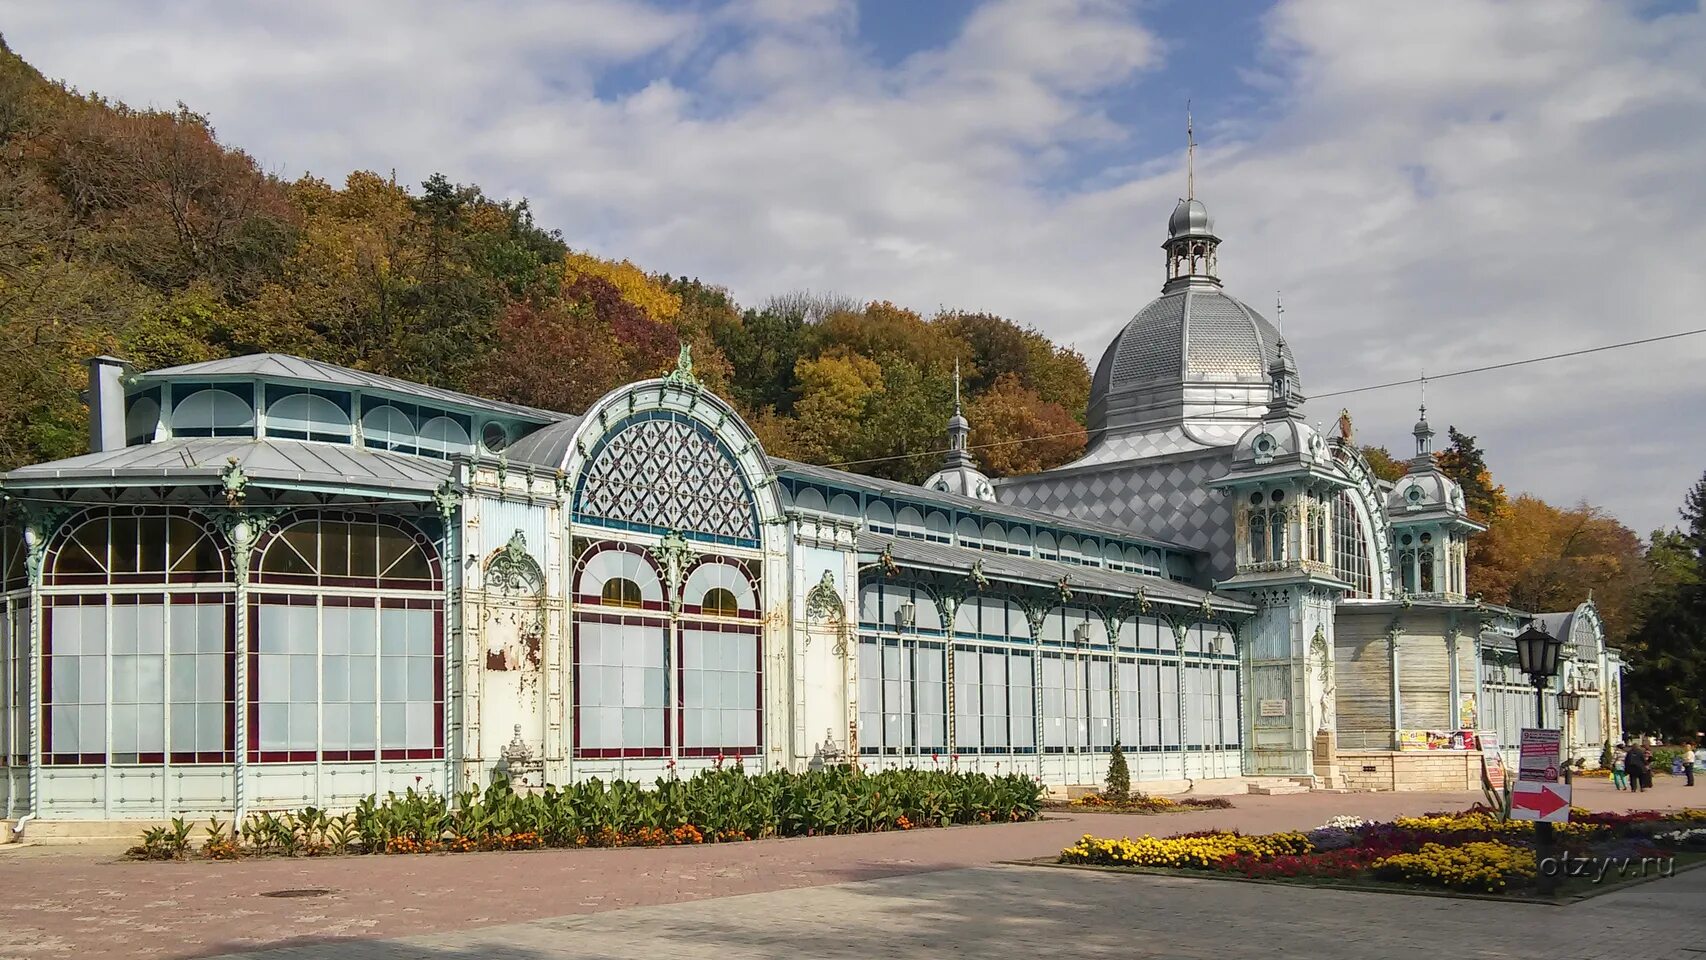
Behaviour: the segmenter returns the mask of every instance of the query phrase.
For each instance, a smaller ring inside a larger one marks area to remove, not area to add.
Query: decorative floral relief
[[[536,677],[541,664],[544,627],[543,593],[545,577],[540,566],[528,552],[524,535],[518,528],[506,545],[494,554],[487,564],[484,580],[486,593],[485,618],[483,624],[487,668],[496,671],[524,670],[524,679]]]

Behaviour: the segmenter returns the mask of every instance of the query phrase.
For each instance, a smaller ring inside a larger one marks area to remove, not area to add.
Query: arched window
[[[1268,511],[1268,521],[1269,533],[1268,538],[1269,560],[1273,562],[1283,562],[1286,558],[1287,553],[1286,542],[1286,513],[1284,509],[1276,508]]]
[[[353,514],[299,519],[268,531],[256,546],[261,558],[255,574],[255,583],[403,589],[411,590],[436,589],[440,581],[440,563],[430,540],[418,530],[385,519],[359,519]]]
[[[371,515],[332,513],[298,516],[272,528],[258,540],[250,646],[252,668],[249,709],[253,736],[249,757],[254,763],[414,760],[442,757],[444,746],[444,617],[440,555],[430,538],[403,520]]]
[[[1268,516],[1266,510],[1254,509],[1249,512],[1248,533],[1250,544],[1250,562],[1255,563],[1267,562],[1270,558],[1268,543]]]
[[[192,584],[225,582],[231,579],[217,531],[208,522],[186,512],[156,509],[96,511],[62,529],[49,545],[43,573],[44,585],[55,586],[82,584],[135,583]]]
[[[960,519],[956,525],[956,533],[959,546],[971,549],[981,549],[984,545],[983,537],[980,529],[975,520],[969,517],[965,517]]]
[[[419,449],[421,454],[446,458],[459,454],[465,454],[471,451],[472,442],[466,426],[449,416],[437,416],[427,420],[421,425],[419,433]]]
[[[173,437],[205,437],[252,436],[254,432],[254,414],[251,401],[231,390],[220,388],[204,388],[174,400],[171,416]]]
[[[601,591],[601,601],[607,605],[638,608],[642,605],[640,589],[637,583],[626,578],[616,577],[605,582]]]
[[[733,593],[728,589],[721,587],[716,587],[705,592],[700,604],[702,612],[716,616],[736,616],[739,611],[738,603]]]
[[[930,511],[926,516],[926,539],[938,543],[950,543],[952,539],[947,515],[939,511]]]
[[[893,513],[888,504],[882,501],[873,500],[866,506],[865,517],[867,526],[873,533],[888,534],[893,534],[895,530]]]
[[[132,398],[126,416],[126,445],[136,445],[150,442],[155,439],[160,417],[160,407],[157,400],[149,396]]]
[[[755,501],[735,457],[709,427],[694,418],[672,411],[651,411],[632,416],[601,437],[590,454],[575,497],[575,516],[582,521],[662,534],[673,530],[739,546],[757,546],[760,535]],[[816,494],[817,509],[823,509],[821,493]]]
[[[316,393],[304,392],[274,394],[274,388],[269,388],[270,401],[267,408],[266,435],[270,437],[331,442],[347,442],[354,436],[349,414],[340,404],[327,396]]]
[[[689,602],[684,609],[676,654],[681,665],[678,727],[682,756],[739,755],[756,753],[761,743],[761,677],[759,607],[755,580],[737,563],[713,558],[692,568],[682,589]],[[731,623],[725,618],[740,618],[746,622]]]
[[[669,618],[658,570],[639,546],[606,542],[584,551],[578,562],[575,595],[580,608],[573,614],[573,738],[576,755],[584,757],[665,757],[677,738],[669,734]],[[638,590],[638,605],[626,603],[631,588]],[[625,597],[623,604],[606,603],[606,596]]]
[[[413,454],[418,448],[419,440],[412,421],[404,411],[395,406],[386,404],[369,409],[362,419],[363,441],[367,447]]]
[[[899,536],[923,539],[925,531],[923,517],[919,510],[912,506],[908,505],[901,507],[896,514],[896,529]]]
[[[235,658],[232,592],[210,588],[232,584],[229,567],[211,525],[189,512],[151,508],[92,511],[72,521],[52,538],[44,563],[43,630],[43,754],[47,764],[129,764],[230,762],[235,707],[227,686]]]

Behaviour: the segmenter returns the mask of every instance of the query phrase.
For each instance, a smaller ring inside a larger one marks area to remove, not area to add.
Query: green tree
[[[1624,674],[1625,728],[1631,732],[1648,731],[1687,737],[1706,727],[1706,474],[1686,493],[1681,513],[1686,525],[1682,530],[1654,532],[1646,556],[1652,572],[1651,589],[1644,599],[1641,621],[1624,649],[1632,668]]]
[[[1109,799],[1118,801],[1128,799],[1130,794],[1130,776],[1127,762],[1121,744],[1116,741],[1113,746],[1110,758],[1103,795]]]
[[[1407,463],[1395,458],[1386,447],[1369,445],[1361,447],[1361,452],[1376,477],[1391,482],[1401,478],[1407,470]]]
[[[1448,426],[1449,447],[1436,453],[1436,460],[1442,472],[1456,481],[1463,490],[1465,505],[1472,518],[1485,522],[1495,517],[1508,501],[1503,486],[1494,484],[1485,461],[1485,452],[1476,444],[1476,437],[1459,432],[1454,426]]]

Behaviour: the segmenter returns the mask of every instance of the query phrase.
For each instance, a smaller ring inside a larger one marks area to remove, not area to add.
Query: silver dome
[[[1250,399],[1230,404],[1225,417],[1249,422],[1264,416],[1270,395],[1268,367],[1277,359],[1279,335],[1275,327],[1255,310],[1214,286],[1190,285],[1153,300],[1134,317],[1115,338],[1100,359],[1091,389],[1088,419],[1092,431],[1157,423],[1183,418],[1186,386],[1239,386],[1251,391]]]
[[[1443,511],[1454,516],[1467,516],[1461,489],[1455,481],[1435,469],[1424,472],[1411,472],[1397,480],[1387,498],[1388,514],[1401,521],[1403,515],[1410,513]]]
[[[1201,201],[1192,198],[1179,200],[1169,219],[1169,239],[1175,239],[1186,236],[1213,236],[1213,222],[1204,205]]]
[[[1233,460],[1235,468],[1254,465],[1261,466],[1273,463],[1289,464],[1296,462],[1325,466],[1333,462],[1326,443],[1315,428],[1301,419],[1288,417],[1264,422],[1249,428],[1234,446]]]

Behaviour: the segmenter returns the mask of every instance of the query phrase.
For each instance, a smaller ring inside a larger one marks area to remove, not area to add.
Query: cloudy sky
[[[891,300],[927,312],[941,306],[992,311],[1035,326],[1095,360],[1121,324],[1159,291],[1164,220],[1183,189],[1184,103],[1195,104],[1198,194],[1216,217],[1227,289],[1268,313],[1278,289],[1308,391],[1319,393],[1706,327],[1706,19],[1697,3],[1548,0],[1544,3],[1103,0],[746,0],[676,4],[589,0],[448,3],[0,0],[0,28],[14,49],[49,75],[139,106],[185,102],[278,175],[333,178],[367,167],[416,183],[437,170],[499,196],[523,197],[575,247],[725,284],[746,304],[802,287]],[[1706,335],[1434,383],[1428,391],[1431,420],[1478,435],[1499,481],[1563,504],[1586,498],[1642,532],[1675,522],[1683,493],[1706,468]],[[1320,400],[1306,409],[1325,422],[1349,405],[1361,440],[1407,451],[1417,391],[1404,387]]]

